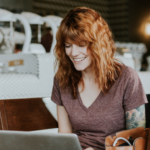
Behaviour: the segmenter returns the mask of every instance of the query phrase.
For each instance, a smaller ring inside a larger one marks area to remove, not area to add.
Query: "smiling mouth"
[[[82,58],[78,58],[74,59],[76,58],[72,59],[76,62],[80,62],[83,61],[86,57]]]

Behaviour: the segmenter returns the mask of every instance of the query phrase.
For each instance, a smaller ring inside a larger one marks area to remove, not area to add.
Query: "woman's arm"
[[[130,111],[127,111],[126,114],[126,129],[130,129],[138,127],[144,127],[144,129],[146,124],[145,115],[145,105],[146,104],[142,105]]]
[[[59,105],[57,105],[57,115],[58,121],[59,133],[72,133],[72,127],[68,117],[68,115],[64,107]]]
[[[59,133],[72,133],[72,127],[68,117],[68,115],[64,107],[59,105],[57,105],[57,113],[58,123],[59,129]],[[95,150],[93,148],[89,147],[89,148],[84,149],[86,150]]]

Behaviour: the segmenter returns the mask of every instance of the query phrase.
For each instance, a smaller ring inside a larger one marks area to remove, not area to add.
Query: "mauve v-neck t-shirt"
[[[59,82],[54,77],[54,82],[51,99],[58,105],[64,106],[65,110],[67,111],[70,122],[74,130],[74,132],[78,137],[81,145],[83,149],[90,147],[94,148],[96,150],[105,150],[104,142],[105,144],[105,137],[109,135],[113,135],[117,132],[125,129],[125,112],[136,108],[143,104],[147,103],[147,100],[142,84],[136,71],[129,67],[125,66],[121,74],[110,89],[106,95],[101,92],[93,103],[87,108],[86,108],[82,102],[79,91],[77,89],[77,98],[73,99],[70,88],[69,87],[64,90],[59,87]]]

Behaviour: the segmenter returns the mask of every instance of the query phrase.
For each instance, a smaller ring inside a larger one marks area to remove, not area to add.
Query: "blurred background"
[[[55,73],[53,64],[54,60],[53,50],[56,43],[55,37],[61,21],[66,14],[72,9],[76,7],[83,6],[91,8],[100,13],[102,17],[106,20],[113,34],[117,50],[115,56],[123,61],[124,64],[131,67],[136,70],[142,82],[148,100],[150,101],[150,0],[70,0],[0,0],[0,109],[1,117],[0,130],[11,130],[28,131],[48,129],[58,127],[57,121],[56,106],[50,99],[53,83],[53,78]],[[150,123],[150,105],[146,105],[146,127],[149,127]]]
[[[137,43],[142,43],[146,46],[146,50],[142,52],[142,55],[139,62],[143,65],[139,68],[142,70],[147,70],[149,65],[147,57],[150,55],[150,0],[143,0],[141,3],[141,0],[91,0],[63,0],[25,0],[27,1],[21,0],[0,0],[0,8],[8,10],[13,13],[32,12],[41,16],[45,16],[52,15],[59,16],[63,18],[69,10],[79,6],[84,6],[92,8],[99,12],[109,25],[114,35],[114,41],[124,42]],[[42,25],[41,29],[42,35],[46,34],[43,38],[41,42],[48,53],[49,51],[52,41],[52,37],[46,33],[50,31],[50,28]],[[34,43],[38,42],[37,37],[37,26],[31,24],[32,32],[32,39],[31,43],[34,42]],[[23,28],[18,21],[15,26],[15,30],[22,32]],[[22,45],[16,44],[16,50],[20,50]],[[44,42],[49,38],[49,42]],[[3,24],[0,25],[3,26]]]

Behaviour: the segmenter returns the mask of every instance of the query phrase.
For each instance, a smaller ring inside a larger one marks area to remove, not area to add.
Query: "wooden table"
[[[33,98],[29,99],[24,99],[4,100],[0,100],[0,130],[7,130],[26,131],[30,131],[46,129],[55,128],[59,127],[57,122],[50,113],[46,107],[44,103],[41,98]]]

